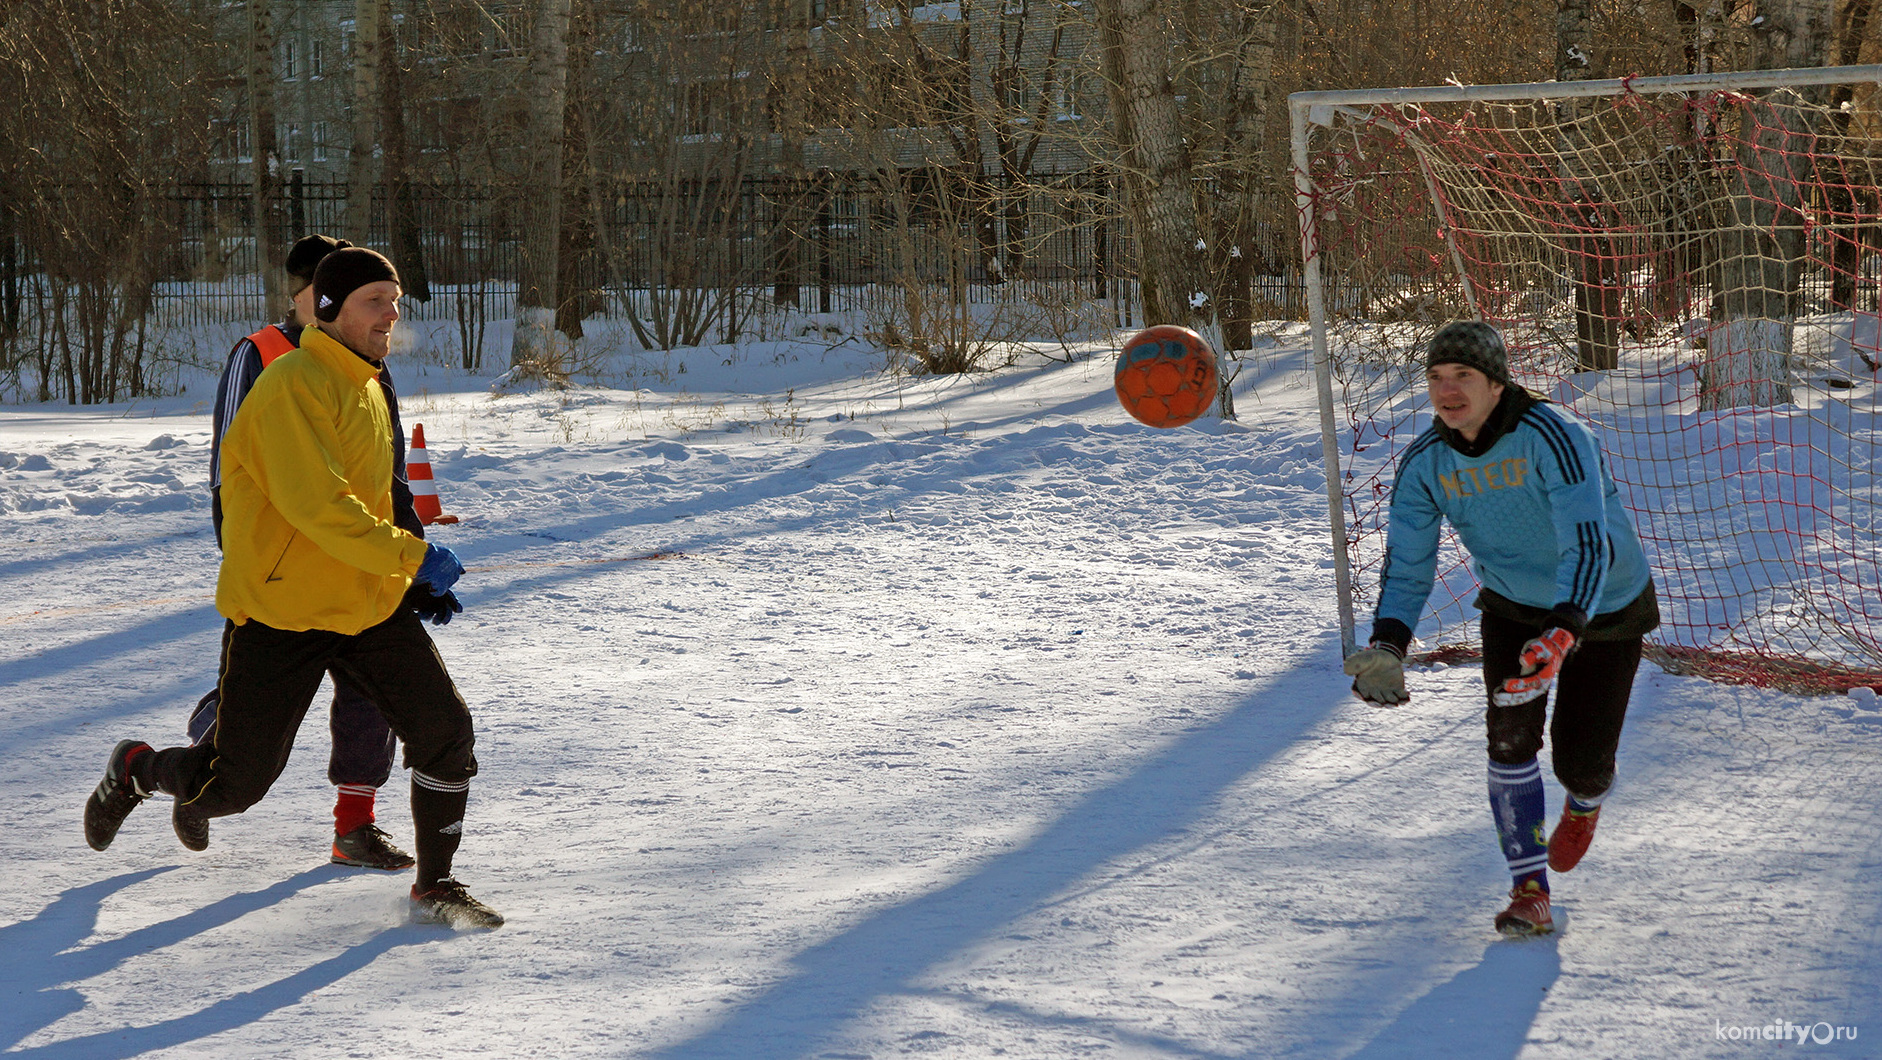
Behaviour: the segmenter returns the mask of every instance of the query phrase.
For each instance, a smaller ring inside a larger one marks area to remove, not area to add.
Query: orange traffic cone
[[[426,446],[422,424],[414,424],[407,459],[407,474],[416,513],[423,524],[454,524],[460,520],[455,516],[443,514]]]

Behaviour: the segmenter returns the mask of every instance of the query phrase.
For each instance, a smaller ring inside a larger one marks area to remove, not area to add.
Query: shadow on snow
[[[1232,786],[1286,749],[1333,711],[1346,694],[1340,682],[1327,680],[1330,658],[1317,648],[1218,721],[1185,734],[1129,776],[1095,792],[1073,806],[1024,847],[993,858],[962,879],[904,903],[871,914],[834,937],[798,953],[786,978],[741,1001],[718,1025],[651,1054],[664,1060],[792,1058],[804,1055],[883,998],[927,991],[920,979],[938,965],[1002,931],[1109,864],[1178,837],[1197,824]]]
[[[129,873],[67,890],[33,918],[0,929],[0,950],[8,958],[0,970],[0,993],[10,1000],[0,1017],[0,1048],[9,1057],[82,1060],[116,1060],[191,1042],[254,1023],[367,966],[391,949],[436,939],[436,932],[405,926],[381,930],[330,957],[270,983],[222,999],[202,1009],[148,1026],[113,1028],[34,1047],[13,1049],[19,1042],[86,1007],[80,990],[64,985],[107,973],[133,957],[188,941],[279,902],[345,871],[321,865],[256,891],[232,895],[165,922],[148,925],[106,942],[80,946],[94,932],[100,907],[112,895],[171,870],[164,868]]]

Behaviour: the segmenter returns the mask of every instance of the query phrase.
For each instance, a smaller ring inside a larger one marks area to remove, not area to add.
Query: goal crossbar
[[[1290,111],[1310,111],[1316,107],[1376,104],[1536,100],[1617,96],[1630,92],[1642,94],[1793,87],[1834,83],[1882,82],[1882,64],[1588,80],[1478,85],[1451,84],[1398,88],[1301,91],[1288,95]]]

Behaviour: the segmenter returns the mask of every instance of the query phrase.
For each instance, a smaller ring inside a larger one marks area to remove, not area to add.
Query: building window
[[[1087,73],[1079,72],[1071,75],[1069,82],[1062,76],[1056,79],[1054,87],[1057,107],[1057,119],[1063,121],[1081,120],[1085,115],[1084,99],[1090,90]]]
[[[231,124],[218,119],[211,119],[209,127],[209,134],[212,157],[218,161],[225,161],[234,159],[234,136]]]
[[[323,121],[312,122],[311,129],[312,140],[311,147],[311,156],[313,161],[318,162],[328,161],[327,151],[329,134],[328,123]]]
[[[713,121],[719,100],[719,86],[704,82],[695,82],[682,86],[676,117],[678,134],[684,139],[704,139],[713,132]]]
[[[324,74],[324,52],[323,41],[317,39],[311,42],[309,58],[310,70],[310,78],[321,78]]]
[[[300,125],[291,124],[284,127],[282,138],[282,159],[292,162],[300,160]]]
[[[283,43],[282,50],[282,71],[284,80],[295,80],[297,76],[295,43],[290,40]]]
[[[212,125],[215,158],[222,161],[239,162],[250,162],[250,129],[246,118],[232,121],[215,121]]]

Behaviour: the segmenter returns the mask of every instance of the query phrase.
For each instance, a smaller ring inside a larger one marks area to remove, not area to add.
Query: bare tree
[[[1219,330],[1209,334],[1220,346],[1217,410],[1225,418],[1235,417],[1232,388],[1242,365],[1236,351],[1253,347],[1254,283],[1257,272],[1279,272],[1276,232],[1292,232],[1291,214],[1280,215],[1278,178],[1287,172],[1274,153],[1287,142],[1272,127],[1279,2],[1213,4],[1195,7],[1175,28],[1184,44],[1177,49],[1184,59],[1173,72],[1177,84],[1193,102],[1183,111],[1185,141],[1190,144],[1199,194],[1201,242],[1208,244],[1202,260],[1209,280],[1206,288]]]
[[[1561,205],[1570,222],[1564,228],[1589,234],[1567,238],[1565,247],[1573,277],[1578,367],[1584,370],[1608,370],[1618,366],[1622,287],[1613,240],[1604,234],[1608,219],[1586,190],[1587,175],[1578,160],[1589,147],[1588,137],[1579,122],[1584,108],[1581,100],[1569,99],[1555,104],[1563,132],[1558,166],[1567,201]],[[1585,80],[1591,75],[1593,60],[1592,0],[1558,0],[1556,74],[1557,81]]]
[[[827,195],[827,188],[811,188],[806,157],[806,142],[814,130],[812,113],[814,55],[811,46],[811,12],[808,0],[782,0],[772,9],[778,11],[780,46],[773,62],[769,63],[766,108],[770,116],[770,132],[779,139],[774,169],[792,185],[774,194],[773,207],[777,222],[771,232],[772,301],[777,305],[798,307],[802,248],[814,238],[812,216],[816,201]]]
[[[1099,40],[1109,92],[1126,205],[1138,243],[1139,273],[1146,321],[1206,328],[1214,321],[1215,308],[1209,298],[1204,253],[1208,247],[1200,234],[1191,160],[1170,70],[1171,45],[1167,25],[1155,0],[1097,0]]]
[[[1834,55],[1836,0],[1759,0],[1755,7],[1751,28],[1754,68],[1765,69],[1822,66]]]
[[[349,156],[347,201],[342,228],[346,237],[364,246],[370,237],[372,197],[376,181],[377,157],[380,149],[378,121],[382,108],[380,68],[384,36],[385,0],[355,0],[355,17],[351,48],[353,68],[353,129]]]
[[[1701,406],[1706,409],[1783,404],[1791,400],[1792,329],[1802,282],[1805,246],[1805,197],[1810,181],[1810,144],[1821,131],[1808,126],[1809,109],[1772,104],[1793,93],[1785,90],[1750,97],[1736,109],[1738,156],[1728,225],[1719,240],[1719,312],[1722,320],[1708,344],[1707,358],[1701,367]],[[1831,0],[1767,0],[1749,22],[1752,61],[1758,69],[1818,65],[1829,55],[1833,24]]]
[[[1263,195],[1274,192],[1274,166],[1266,165],[1272,112],[1276,25],[1281,6],[1278,2],[1238,5],[1234,36],[1235,47],[1226,99],[1226,127],[1220,159],[1213,259],[1221,279],[1217,286],[1219,314],[1223,321],[1224,353],[1253,347],[1251,289],[1257,269],[1273,269],[1260,228],[1272,214]],[[1229,390],[1234,377],[1226,370],[1222,375],[1222,402],[1225,412],[1233,412]]]
[[[1001,105],[994,89],[1005,77],[994,20],[1003,17],[1001,6],[965,3],[950,20],[923,20],[909,4],[886,10],[876,19],[846,25],[834,41],[826,36],[823,88],[817,109],[824,127],[821,139],[827,164],[861,176],[851,187],[867,202],[862,245],[882,276],[872,322],[877,337],[903,365],[917,372],[953,374],[985,368],[1011,339],[1019,310],[1012,298],[998,296],[977,308],[970,296],[971,286],[1008,279],[1013,259],[1022,259],[1027,189],[1022,175],[1006,176],[1002,166],[1021,164],[1017,155],[1004,164],[988,152],[1012,131],[993,134],[991,125],[1025,122],[1031,103]],[[1003,211],[1012,254],[1004,256],[1000,234]],[[1007,82],[1012,98],[1022,94],[1016,82]]]
[[[10,296],[8,329],[16,345],[0,350],[0,373],[31,373],[33,396],[88,404],[141,396],[161,385],[151,374],[144,324],[152,289],[179,237],[168,202],[179,183],[200,178],[206,163],[210,84],[239,76],[239,67],[227,70],[192,45],[210,33],[201,9],[180,9],[161,0],[125,0],[102,7],[70,0],[46,0],[0,8],[0,97],[10,101],[0,112],[0,209],[8,214],[2,230],[27,260],[8,271],[26,274]]]
[[[581,4],[572,9],[564,114],[561,184],[562,203],[554,300],[557,332],[574,342],[584,337],[584,319],[603,308],[604,299],[595,282],[605,270],[597,243],[599,218],[594,201],[597,175],[589,145],[594,86],[591,68],[599,33],[597,13],[594,4]]]
[[[563,371],[555,333],[558,255],[562,229],[563,152],[572,0],[542,0],[531,39],[527,93],[527,192],[522,197],[524,250],[519,275],[511,363],[513,367],[533,366],[538,371],[552,375]]]
[[[707,342],[715,327],[722,342],[736,341],[750,301],[740,291],[769,279],[775,287],[783,278],[776,258],[777,232],[761,227],[744,192],[756,166],[756,146],[763,138],[762,118],[777,86],[768,67],[782,42],[773,35],[737,31],[752,19],[751,8],[729,3],[692,10],[683,24],[676,24],[669,4],[647,0],[633,8],[634,51],[632,67],[616,75],[635,89],[608,93],[609,107],[596,107],[587,144],[595,183],[592,198],[598,249],[614,284],[627,289],[617,304],[640,342],[648,348],[669,349]]]
[[[1036,164],[1042,149],[1054,145],[1055,108],[1068,99],[1072,47],[1084,15],[1064,0],[1000,0],[980,6],[964,1],[954,60],[973,84],[974,121],[961,126],[957,151],[966,165],[994,177],[984,215],[979,221],[986,272],[995,281],[1027,277],[1032,233],[1030,203],[1038,187]]]
[[[283,260],[278,238],[280,205],[274,85],[276,76],[273,25],[273,6],[271,0],[248,0],[248,59],[246,70],[252,143],[252,182],[256,268],[262,276],[266,318],[284,311],[286,294],[278,263]]]
[[[431,297],[428,270],[417,215],[417,208],[410,169],[404,59],[408,49],[402,46],[400,20],[388,18],[381,20],[379,125],[386,193],[388,238],[394,263],[398,269],[404,296],[419,302],[428,302]]]
[[[1869,29],[1874,12],[1874,0],[1839,0],[1836,6],[1833,65],[1856,65],[1873,56],[1881,42],[1871,40]],[[1882,232],[1870,227],[1853,234],[1853,238],[1837,239],[1832,246],[1832,304],[1844,309],[1855,308],[1860,261],[1866,248],[1882,244]],[[1859,97],[1855,86],[1844,85],[1836,88],[1830,101],[1834,132],[1840,136],[1851,135],[1854,115],[1873,99],[1875,89],[1869,85]],[[1832,181],[1828,207],[1837,212],[1853,212],[1856,206],[1853,196],[1844,184]]]

